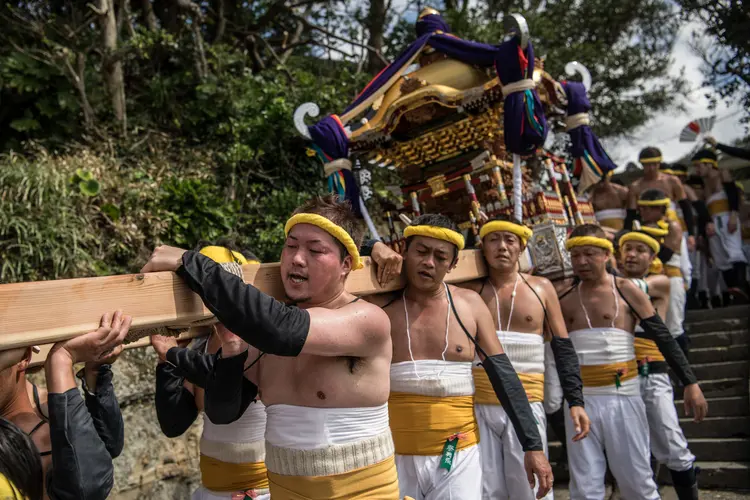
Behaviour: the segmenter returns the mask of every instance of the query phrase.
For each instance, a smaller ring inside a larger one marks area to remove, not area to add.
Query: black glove
[[[244,377],[244,365],[248,355],[247,351],[241,354],[228,358],[221,357],[221,350],[219,350],[212,370],[208,378],[205,390],[204,405],[206,414],[213,424],[225,425],[235,421],[243,415],[250,403],[254,401],[258,393],[258,387]]]
[[[640,326],[644,331],[636,334],[654,341],[672,370],[684,386],[697,383],[697,379],[692,370],[685,355],[677,342],[672,336],[666,326],[658,315],[656,314],[649,318],[641,319]]]
[[[564,395],[570,407],[577,406],[584,407],[584,402],[582,390],[582,382],[579,363],[575,349],[570,338],[562,338],[553,336],[551,342],[551,346],[555,359],[557,370]]]

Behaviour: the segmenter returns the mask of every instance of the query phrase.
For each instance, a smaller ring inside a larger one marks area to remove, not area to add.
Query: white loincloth
[[[652,500],[660,497],[652,477],[645,407],[641,397],[636,367],[636,373],[628,373],[629,379],[623,380],[619,387],[613,376],[611,385],[588,387],[585,375],[583,391],[586,411],[591,421],[591,431],[588,437],[578,442],[571,441],[575,432],[568,407],[565,408],[565,419],[571,499],[602,500],[605,494],[605,476],[607,464],[615,477],[623,498]],[[568,332],[577,352],[583,375],[584,368],[619,363],[635,364],[634,336],[630,333],[616,328],[592,328]]]
[[[687,441],[682,431],[674,403],[673,388],[667,373],[653,373],[646,376],[640,376],[641,393],[644,401],[650,434],[651,451],[655,459],[671,470],[678,471],[685,471],[692,467],[695,457],[689,450]]]
[[[598,224],[601,226],[608,227],[617,230],[621,230],[624,225],[624,221],[626,217],[626,210],[616,208],[614,209],[607,209],[596,211],[594,215]]]
[[[743,251],[741,228],[739,222],[737,229],[734,233],[729,233],[728,228],[729,216],[729,212],[718,209],[712,209],[712,203],[716,206],[721,206],[727,198],[726,194],[723,189],[709,196],[707,203],[715,229],[715,234],[709,238],[709,245],[714,264],[721,271],[731,270],[734,263],[747,263],[748,261]]]
[[[417,500],[440,500],[479,499],[481,494],[482,474],[479,445],[473,445],[456,451],[450,471],[440,467],[441,455],[410,455],[396,454],[396,463],[399,480],[399,497],[409,496]],[[437,399],[456,396],[471,396],[475,393],[470,362],[456,362],[437,360],[418,360],[391,364],[391,392],[433,397]],[[420,422],[413,422],[417,427]]]

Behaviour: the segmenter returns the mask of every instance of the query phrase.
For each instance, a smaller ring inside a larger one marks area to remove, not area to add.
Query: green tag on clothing
[[[615,384],[616,388],[620,388],[621,386],[621,377],[620,373],[617,373],[615,376]]]
[[[443,468],[449,471],[451,469],[456,452],[458,440],[458,436],[447,439],[445,444],[443,450],[439,466],[439,468]]]
[[[638,371],[639,369],[639,375],[645,377],[649,376],[649,363],[646,362],[639,365]]]

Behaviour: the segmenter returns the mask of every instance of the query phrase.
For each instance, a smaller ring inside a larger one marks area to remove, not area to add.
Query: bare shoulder
[[[669,294],[669,290],[671,285],[669,279],[666,275],[660,274],[653,274],[646,277],[645,280],[648,283],[650,291],[658,292],[658,295]]]
[[[628,278],[624,278],[616,277],[616,284],[621,293],[625,294],[628,299],[639,297],[645,297],[645,293],[634,283]]]
[[[479,306],[477,305],[485,306],[484,302],[480,295],[475,291],[470,289],[458,287],[454,285],[449,285],[450,291],[456,304],[464,304],[470,306]]]
[[[395,292],[376,294],[366,296],[362,298],[359,302],[366,302],[371,304],[379,308],[384,308],[387,306],[391,305],[398,296],[401,291]]]
[[[458,288],[471,290],[477,293],[479,293],[482,287],[483,281],[484,283],[484,278],[480,278],[474,280],[458,283],[455,286]]]

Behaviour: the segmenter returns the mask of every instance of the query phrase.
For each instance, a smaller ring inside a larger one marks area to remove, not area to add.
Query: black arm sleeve
[[[374,247],[376,243],[381,241],[377,239],[370,239],[363,243],[360,248],[360,256],[371,256]]]
[[[711,221],[711,217],[706,205],[703,200],[697,200],[691,203],[696,210],[698,221],[698,232],[701,234],[705,233],[705,227],[707,223]]]
[[[637,209],[627,209],[626,212],[626,217],[624,221],[624,229],[631,230],[632,230],[632,224],[637,218],[638,212],[637,214]]]
[[[222,358],[220,349],[213,367],[208,379],[205,390],[204,405],[206,414],[213,424],[225,425],[235,421],[243,415],[250,403],[254,401],[258,391],[258,387],[244,377],[244,365],[248,355],[247,351],[241,354],[228,358]]]
[[[111,458],[117,458],[121,453],[124,446],[124,424],[119,404],[117,400],[112,382],[113,375],[110,365],[102,365],[98,367],[96,386],[93,395],[85,385],[85,377],[81,371],[81,378],[83,382],[85,402],[88,411],[93,421],[94,428],[104,444]]]
[[[677,342],[672,336],[666,326],[658,315],[659,314],[655,314],[649,318],[641,319],[640,326],[644,330],[640,335],[654,341],[670,367],[684,387],[698,382],[682,350]]]
[[[157,417],[161,430],[167,437],[172,438],[182,435],[193,423],[197,417],[199,412],[195,402],[195,396],[183,385],[184,377],[179,374],[176,368],[166,363],[160,363],[156,369],[156,380],[155,403]]]
[[[553,336],[551,342],[551,347],[553,352],[561,386],[566,400],[568,401],[569,407],[578,406],[584,407],[584,401],[582,391],[582,382],[578,358],[572,342],[570,338],[562,338]]]
[[[302,349],[310,329],[310,317],[308,312],[293,306],[288,306],[263,293],[253,286],[245,284],[240,278],[226,271],[209,258],[196,252],[188,251],[183,255],[183,265],[177,270],[177,274],[184,279],[189,287],[201,297],[206,306],[225,327],[264,353],[282,356],[298,356]]]
[[[727,196],[730,210],[735,212],[739,210],[740,202],[740,198],[739,191],[736,184],[733,182],[724,182],[723,186]]]
[[[507,355],[505,353],[486,357],[482,364],[498,398],[509,417],[524,451],[542,451],[543,447],[535,417],[532,411],[525,391]]]
[[[216,356],[212,354],[206,354],[187,348],[173,347],[168,350],[166,356],[167,362],[177,368],[180,375],[184,376],[188,381],[202,388],[205,388],[207,378],[213,367]]]
[[[750,160],[750,150],[731,146],[725,145],[726,144],[717,143],[716,148],[725,153],[732,156],[746,160]]]
[[[681,209],[683,214],[683,218],[687,227],[687,231],[689,235],[694,235],[695,229],[695,222],[693,216],[692,207],[690,201],[687,199],[678,200],[678,204]]]
[[[669,259],[673,256],[674,252],[673,250],[662,244],[658,253],[658,256],[661,261],[665,264],[669,261]]]
[[[52,500],[102,500],[107,498],[114,484],[114,470],[112,460],[104,444],[98,434],[77,387],[62,393],[52,393],[48,394],[49,424],[52,453],[52,468],[47,472],[46,483],[49,496]]]

